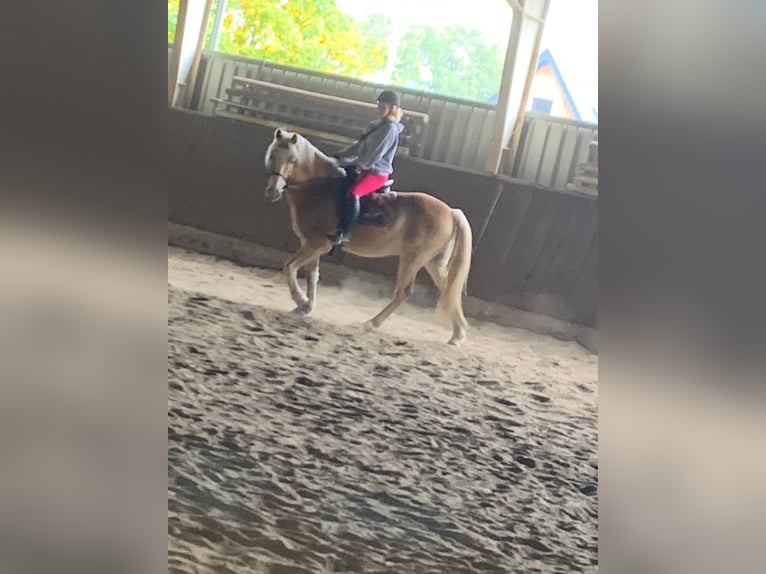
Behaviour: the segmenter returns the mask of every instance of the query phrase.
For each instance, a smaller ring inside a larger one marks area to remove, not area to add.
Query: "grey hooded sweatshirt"
[[[369,136],[360,136],[361,141],[357,140],[346,149],[338,153],[338,165],[343,166],[355,165],[359,170],[366,170],[376,174],[387,175],[393,172],[392,164],[398,144],[400,134],[405,126],[399,122],[386,119],[371,122],[368,127]]]

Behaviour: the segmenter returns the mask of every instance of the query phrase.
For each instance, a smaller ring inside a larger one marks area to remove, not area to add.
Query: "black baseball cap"
[[[397,93],[391,90],[384,90],[377,96],[377,101],[380,102],[398,106],[400,105],[399,97]]]

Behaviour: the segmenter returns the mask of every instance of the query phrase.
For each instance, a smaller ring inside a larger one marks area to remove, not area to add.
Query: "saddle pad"
[[[384,193],[371,193],[364,196],[360,199],[360,214],[356,224],[384,227],[391,225],[396,218],[396,206],[397,192],[386,192]]]

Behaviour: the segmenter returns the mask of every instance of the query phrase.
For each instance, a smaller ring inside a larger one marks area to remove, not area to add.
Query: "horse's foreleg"
[[[292,298],[297,306],[295,311],[306,314],[310,312],[313,308],[314,297],[316,289],[316,280],[318,280],[318,273],[319,255],[329,247],[325,246],[319,247],[317,245],[305,244],[293,255],[288,259],[284,266],[284,271]],[[297,278],[297,273],[299,269],[310,262],[316,261],[316,265],[311,266],[308,282],[310,295],[308,298],[299,285]],[[313,294],[312,291],[312,276],[314,277],[313,284]]]
[[[305,309],[305,314],[308,314],[312,312],[315,307],[317,286],[319,278],[319,266],[320,260],[318,256],[306,265],[307,283],[307,289],[308,303]]]
[[[421,261],[404,257],[400,258],[396,285],[393,298],[386,307],[367,323],[368,327],[376,328],[380,326],[412,293],[414,289],[414,283],[418,272],[423,265]]]

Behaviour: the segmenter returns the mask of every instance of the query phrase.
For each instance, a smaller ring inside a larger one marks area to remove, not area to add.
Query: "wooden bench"
[[[330,148],[323,151],[332,153],[350,144],[365,130],[370,122],[376,119],[376,104],[318,93],[273,83],[235,76],[230,87],[226,89],[227,99],[213,98],[215,105],[214,114],[296,131],[307,137],[316,145]],[[399,153],[403,153],[422,158],[429,118],[426,114],[405,110],[402,120],[405,128],[400,137]]]

